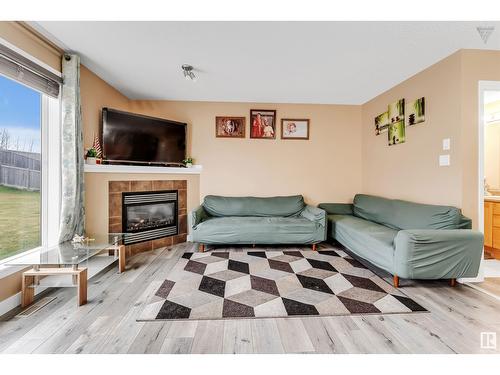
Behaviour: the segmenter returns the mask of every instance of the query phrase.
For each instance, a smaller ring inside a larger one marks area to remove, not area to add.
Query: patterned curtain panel
[[[61,218],[59,234],[59,242],[71,240],[75,234],[83,235],[84,227],[84,186],[83,171],[84,167],[83,150],[83,140],[81,120],[80,93],[80,60],[79,56],[65,54],[62,59],[62,72],[63,76],[62,95],[62,150],[61,161],[62,187]]]

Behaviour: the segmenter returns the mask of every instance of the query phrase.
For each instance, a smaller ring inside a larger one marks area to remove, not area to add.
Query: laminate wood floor
[[[426,282],[401,281],[401,290],[431,312],[425,313],[390,315],[369,315],[267,319],[135,322],[151,293],[155,292],[184,251],[193,251],[193,243],[184,243],[173,247],[140,254],[130,258],[127,272],[118,275],[116,265],[89,281],[88,304],[77,309],[75,289],[56,289],[48,293],[55,300],[29,317],[16,319],[14,312],[0,321],[0,352],[7,353],[499,353],[500,350],[480,349],[480,332],[497,332],[500,341],[500,301],[465,285],[450,288],[446,281]],[[379,274],[388,280],[389,275]]]

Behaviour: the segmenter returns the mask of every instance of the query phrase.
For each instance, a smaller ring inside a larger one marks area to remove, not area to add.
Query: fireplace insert
[[[178,234],[178,194],[177,190],[167,190],[163,191],[137,192],[122,192],[122,231],[129,234],[125,238],[125,244],[130,244],[148,241]]]

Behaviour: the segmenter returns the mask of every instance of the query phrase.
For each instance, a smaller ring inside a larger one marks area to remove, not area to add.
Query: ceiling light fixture
[[[487,44],[489,38],[494,31],[496,27],[490,26],[486,27],[477,27],[477,30],[480,36],[484,43],[485,44]]]
[[[187,64],[183,64],[182,67],[183,73],[186,80],[196,81],[197,78],[193,71],[194,70],[193,66]]]

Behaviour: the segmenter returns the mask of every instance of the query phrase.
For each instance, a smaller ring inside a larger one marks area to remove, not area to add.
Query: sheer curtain
[[[83,171],[84,167],[83,150],[83,140],[81,120],[80,89],[80,59],[78,55],[65,54],[62,59],[62,70],[63,78],[61,107],[62,111],[61,163],[61,174],[62,180],[61,193],[61,214],[59,234],[59,241],[63,242],[72,239],[75,234],[82,235],[84,230],[84,188]]]

